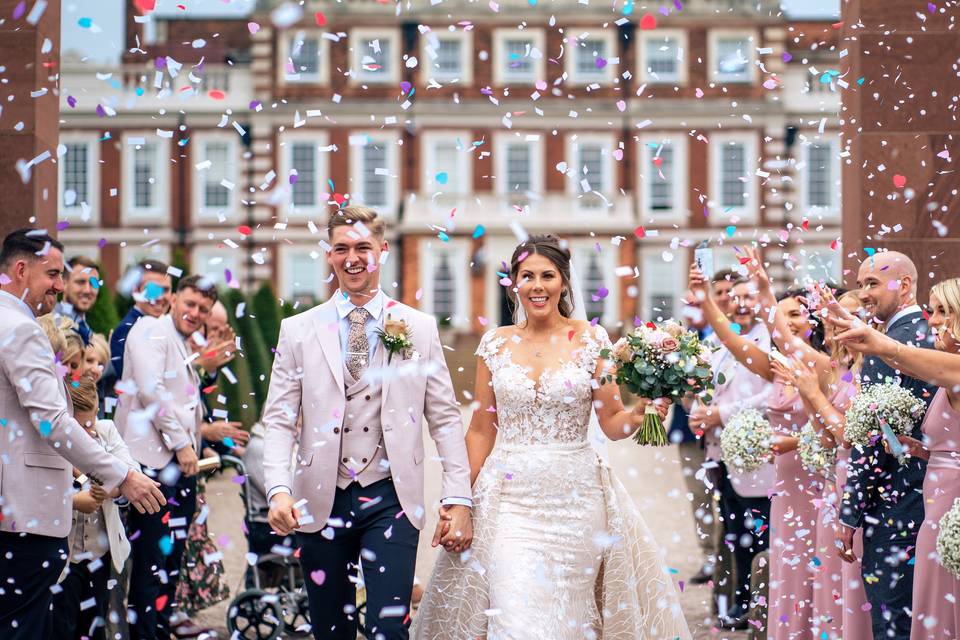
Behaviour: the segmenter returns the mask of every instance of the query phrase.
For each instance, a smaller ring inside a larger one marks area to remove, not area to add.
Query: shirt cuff
[[[441,506],[447,506],[454,505],[465,506],[472,509],[473,505],[471,498],[457,497],[447,497],[440,500]]]
[[[267,495],[267,499],[268,503],[276,495],[280,493],[286,493],[292,496],[292,490],[288,487],[284,485],[278,485],[270,490]]]

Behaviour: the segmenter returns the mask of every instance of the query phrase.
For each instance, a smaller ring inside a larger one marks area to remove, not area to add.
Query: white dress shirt
[[[0,295],[5,296],[10,299],[16,301],[26,312],[29,317],[36,318],[36,314],[22,299],[17,297],[6,291],[0,290]]]
[[[917,304],[913,304],[899,311],[885,323],[884,331],[886,331],[904,316],[915,313],[922,313],[922,308]]]

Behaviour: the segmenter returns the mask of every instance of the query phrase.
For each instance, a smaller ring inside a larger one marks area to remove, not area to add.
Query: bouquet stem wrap
[[[668,443],[667,434],[660,417],[654,405],[651,403],[646,406],[641,426],[633,436],[634,441],[638,444],[643,445],[664,446]]]

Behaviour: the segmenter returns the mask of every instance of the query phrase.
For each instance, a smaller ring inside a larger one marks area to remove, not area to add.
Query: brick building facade
[[[772,1],[692,0],[650,14],[611,12],[609,5],[519,0],[393,3],[353,0],[348,3],[307,2],[300,16],[290,5],[263,2],[252,16],[234,20],[140,16],[129,3],[125,53],[115,69],[92,68],[64,54],[61,100],[60,216],[71,224],[61,235],[72,251],[99,258],[111,280],[136,258],[151,254],[167,259],[180,246],[192,270],[243,286],[270,279],[283,299],[324,299],[331,286],[324,257],[323,221],[331,203],[345,197],[377,207],[390,221],[390,255],[383,267],[387,292],[434,314],[455,332],[473,335],[506,319],[500,274],[520,231],[557,233],[571,243],[591,315],[613,330],[623,322],[678,314],[694,244],[708,238],[717,248],[717,267],[737,262],[731,245],[765,237],[782,276],[840,277],[840,148],[836,117],[839,105],[837,31],[829,22],[793,22]]]

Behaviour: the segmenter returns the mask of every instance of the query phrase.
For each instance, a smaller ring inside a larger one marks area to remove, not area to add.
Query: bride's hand
[[[632,420],[637,427],[641,425],[646,411],[646,407],[652,403],[662,421],[666,419],[672,400],[668,398],[660,398],[653,400],[646,398],[639,398],[632,410]]]

